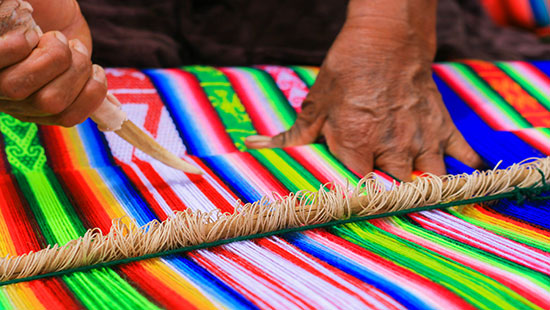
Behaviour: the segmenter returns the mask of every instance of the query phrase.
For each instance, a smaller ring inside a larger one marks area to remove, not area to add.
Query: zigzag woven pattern
[[[270,150],[247,150],[242,140],[252,134],[272,135],[290,127],[316,75],[317,68],[262,66],[251,68],[218,68],[193,66],[180,69],[111,69],[107,71],[111,92],[119,98],[130,117],[168,149],[194,163],[206,172],[204,176],[187,175],[161,165],[112,134],[102,134],[90,121],[71,129],[21,123],[6,115],[0,115],[1,146],[0,159],[0,255],[18,255],[43,248],[50,244],[63,244],[84,234],[87,229],[98,227],[107,232],[113,219],[126,216],[142,225],[154,220],[164,220],[179,209],[233,211],[235,201],[252,202],[266,196],[278,197],[300,190],[315,190],[327,182],[353,186],[360,179],[336,160],[322,144]],[[521,204],[504,200],[489,206],[471,206],[421,212],[242,242],[106,268],[0,286],[0,308],[46,308],[137,309],[170,308],[199,309],[237,308],[294,309],[474,309],[550,309],[550,210],[544,202],[528,201]],[[550,63],[491,63],[470,61],[434,65],[435,79],[457,127],[488,164],[506,166],[529,157],[550,156]],[[450,173],[468,172],[469,168],[450,158],[445,159]],[[390,182],[391,178],[379,171],[380,180]]]

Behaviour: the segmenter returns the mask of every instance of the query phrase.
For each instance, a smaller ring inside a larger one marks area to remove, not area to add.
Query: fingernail
[[[72,48],[73,48],[82,54],[83,54],[86,56],[90,56],[88,50],[81,41],[77,39],[74,39],[70,41],[70,44]]]
[[[271,138],[266,136],[257,135],[253,135],[246,138],[245,141],[248,144],[256,148],[268,148],[271,141]]]
[[[106,83],[106,78],[105,73],[102,67],[99,66],[94,64],[93,67],[93,78],[100,83]]]
[[[33,11],[33,9],[30,3],[25,1],[20,1],[19,4],[19,10],[27,10],[32,13]]]
[[[27,30],[25,33],[25,38],[28,43],[28,45],[32,47],[33,48],[37,45],[40,38],[40,34],[38,31],[41,29],[37,26]]]
[[[58,31],[55,31],[54,33],[55,37],[59,40],[64,44],[67,44],[68,42],[68,41],[65,35]]]

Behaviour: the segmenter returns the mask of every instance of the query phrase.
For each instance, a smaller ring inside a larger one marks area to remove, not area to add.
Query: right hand
[[[92,65],[90,51],[78,38],[70,40],[60,31],[50,31],[43,34],[39,27],[34,21],[30,4],[19,0],[0,1],[0,111],[11,115],[20,120],[42,124],[71,127],[84,121],[102,104],[107,92],[106,78],[103,69],[96,65]]]

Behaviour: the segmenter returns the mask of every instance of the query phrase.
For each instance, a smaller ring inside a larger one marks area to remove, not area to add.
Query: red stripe
[[[266,125],[264,114],[266,112],[262,110],[262,105],[254,103],[245,87],[245,82],[240,79],[238,74],[226,69],[220,68],[219,70],[225,74],[232,86],[235,92],[239,98],[251,120],[253,126],[260,135],[270,135],[272,134]]]
[[[126,280],[130,281],[142,291],[147,294],[150,299],[165,308],[172,309],[198,309],[195,305],[178,295],[178,293],[167,286],[158,278],[138,263],[133,263],[119,267],[120,271],[125,275]]]
[[[209,122],[208,126],[212,128],[217,135],[214,137],[208,137],[217,147],[222,148],[222,153],[236,152],[238,151],[236,147],[228,134],[227,134],[226,129],[217,113],[208,98],[206,94],[200,85],[200,83],[196,77],[192,74],[178,69],[166,69],[165,72],[170,74],[177,78],[183,79],[190,90],[193,98],[193,102],[187,103],[196,106]]]
[[[263,180],[267,185],[271,191],[283,196],[289,195],[289,190],[265,167],[249,153],[234,154],[237,156],[238,154],[238,160],[241,160],[244,164],[250,171],[254,171],[254,174],[259,178]]]
[[[487,276],[503,284],[524,297],[543,308],[550,306],[548,299],[544,296],[534,295],[531,290],[526,290],[524,284],[516,282],[511,278],[490,268],[486,268],[482,265],[480,266],[478,261],[476,258],[466,259],[459,255],[457,256],[452,256],[452,260],[466,266],[478,271],[483,275]],[[441,251],[441,247],[446,248],[445,246],[439,246],[424,238],[420,244],[415,238],[411,238],[409,234],[381,219],[371,220],[370,223],[379,228],[391,234],[420,245],[424,248],[440,254],[444,257],[448,257],[449,253],[445,251]],[[423,238],[418,236],[414,236],[418,238]]]
[[[235,280],[224,270],[213,262],[209,260],[205,257],[198,251],[193,251],[188,254],[192,259],[200,265],[229,286],[237,291],[244,296],[258,307],[263,308],[267,306],[273,309],[265,300],[248,289],[244,284],[239,281]]]
[[[74,208],[83,224],[88,229],[98,227],[105,232],[109,231],[112,224],[112,220],[101,204],[100,200],[98,200],[85,177],[85,171],[80,167],[74,167],[72,164],[71,155],[72,151],[69,146],[62,142],[64,141],[61,131],[65,129],[53,126],[41,126],[41,137],[44,145],[49,146],[44,148],[48,160],[48,164],[52,166],[54,170],[58,180],[63,188],[66,195],[73,205],[78,207]]]
[[[539,139],[533,137],[533,130],[537,130],[534,128],[528,128],[530,129],[516,130],[510,131],[524,141],[544,154],[548,156],[550,156],[550,145],[547,140],[544,142]],[[539,133],[537,134],[541,134],[543,133]]]
[[[262,238],[260,239],[255,239],[254,242],[264,248],[267,249],[291,262],[297,266],[303,269],[327,282],[351,295],[355,296],[365,303],[369,307],[373,309],[375,305],[368,303],[370,302],[359,295],[325,274],[316,269],[306,261],[300,259],[277,243],[273,239],[267,238]],[[379,294],[385,294],[372,286],[324,262],[296,248],[299,251],[310,259],[321,265],[341,279],[349,283],[355,287],[365,291],[374,291],[368,295],[373,297],[379,302],[385,305],[386,308],[392,309],[396,309],[396,307],[384,299],[379,297]],[[284,240],[278,239],[278,242],[284,243],[291,247],[295,247]]]
[[[519,219],[510,217],[511,216],[506,216],[490,208],[479,206],[475,206],[475,209],[486,215],[506,222],[513,225],[521,227],[525,229],[545,236],[550,237],[550,231],[537,228],[529,223],[524,222]]]
[[[163,198],[171,209],[177,211],[182,211],[188,208],[187,207],[184,202],[180,199],[172,189],[170,184],[166,183],[164,179],[160,176],[150,163],[141,160],[134,156],[133,162],[140,170],[155,189]],[[160,209],[155,209],[155,212],[158,213],[160,220],[165,220],[168,216],[164,210]],[[150,190],[144,187],[143,191],[148,191]],[[160,208],[160,205],[157,206]]]
[[[148,189],[146,185],[142,182],[138,175],[134,172],[134,168],[127,164],[115,159],[116,163],[120,166],[124,173],[147,203],[148,206],[158,219],[165,220],[167,217],[165,212],[157,201]]]
[[[511,106],[534,127],[550,127],[550,112],[546,109],[534,98],[503,71],[498,67],[492,63],[481,61],[468,60],[463,62],[468,65],[480,77]]]
[[[340,246],[351,252],[377,264],[401,278],[407,279],[418,287],[415,289],[428,289],[432,292],[436,292],[443,299],[456,305],[456,309],[477,309],[460,297],[440,284],[435,283],[424,277],[385,258],[367,250],[356,244],[350,242],[340,237],[331,234],[323,230],[312,230],[305,232],[306,236],[312,237],[315,240],[320,238],[327,242]]]
[[[480,106],[476,97],[468,92],[468,89],[463,86],[460,82],[454,79],[454,74],[448,71],[445,65],[437,64],[439,65],[433,65],[432,68],[435,73],[444,80],[447,85],[451,87],[456,94],[477,114],[483,119],[485,123],[495,130],[508,130],[511,128],[503,128],[496,118],[492,114],[485,110],[480,108]]]
[[[27,282],[29,286],[39,301],[48,309],[83,309],[84,307],[72,293],[64,283],[58,278],[48,278],[46,279],[36,280]]]
[[[537,249],[502,237],[499,238],[505,239],[511,243],[517,245],[517,247],[513,253],[510,249],[503,251],[503,249],[495,250],[494,241],[481,239],[471,233],[464,234],[464,228],[458,228],[452,227],[441,221],[435,221],[424,216],[419,213],[415,213],[410,215],[411,218],[415,220],[424,228],[435,232],[441,235],[446,236],[455,240],[494,254],[519,264],[546,274],[550,274],[547,265],[545,268],[545,262],[540,262],[539,259],[530,254],[529,252],[535,252],[540,255],[544,256],[548,254]],[[500,236],[478,227],[476,227],[497,238]],[[521,253],[514,252],[516,251],[521,251]]]
[[[274,288],[282,292],[286,295],[285,299],[291,299],[293,302],[298,303],[307,308],[312,309],[313,308],[306,299],[304,299],[298,294],[292,291],[291,287],[282,284],[275,280],[268,274],[263,270],[246,259],[239,255],[222,247],[212,248],[211,252],[217,255],[224,257],[234,263],[238,264],[249,272],[253,273],[256,277],[260,278]]]
[[[309,172],[318,180],[323,184],[329,183],[335,181],[324,173],[326,172],[321,169],[322,165],[318,165],[313,161],[303,152],[294,147],[289,147],[284,149],[285,152],[294,159],[301,165]]]

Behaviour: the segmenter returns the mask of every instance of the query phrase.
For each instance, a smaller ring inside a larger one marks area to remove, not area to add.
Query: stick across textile
[[[323,188],[316,192],[303,191],[272,201],[265,197],[257,202],[237,206],[234,213],[206,212],[180,212],[162,222],[154,221],[142,227],[138,227],[132,223],[124,223],[123,218],[115,221],[109,233],[104,235],[100,229],[91,229],[80,238],[61,246],[56,244],[40,251],[13,257],[8,256],[0,259],[0,280],[4,281],[131,257],[135,257],[193,245],[241,236],[253,235],[288,228],[323,223],[355,216],[363,216],[386,213],[451,202],[459,202],[464,200],[509,192],[515,189],[529,189],[547,187],[550,180],[550,157],[529,162],[516,164],[504,169],[498,169],[470,174],[438,176],[428,175],[417,178],[412,182],[393,185],[389,191],[371,175],[366,176],[353,191],[335,185],[330,191]]]

